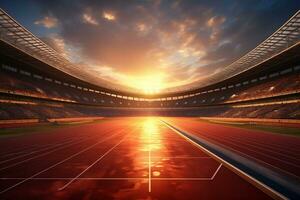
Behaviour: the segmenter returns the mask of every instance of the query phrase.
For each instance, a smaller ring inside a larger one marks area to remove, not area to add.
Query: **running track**
[[[224,125],[210,123],[194,118],[168,118],[166,121],[188,132],[227,149],[256,162],[284,176],[288,176],[299,181],[300,183],[300,137],[291,136],[287,135],[275,134],[259,131],[243,129]]]
[[[26,135],[0,139],[0,199],[168,199],[270,199],[270,197],[215,159],[168,127],[157,118],[145,117],[137,118],[115,118],[103,120],[94,124],[89,124],[53,130],[47,133]]]

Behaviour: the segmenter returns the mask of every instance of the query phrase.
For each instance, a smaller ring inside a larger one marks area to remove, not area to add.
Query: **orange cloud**
[[[96,25],[97,27],[98,23],[97,20],[89,13],[83,13],[82,18],[84,22],[92,25]]]
[[[109,21],[113,21],[116,20],[116,16],[111,12],[105,11],[103,13],[103,18]]]
[[[78,73],[85,74],[88,80],[96,84],[102,78],[109,81],[136,88],[149,88],[146,90],[164,90],[158,88],[167,88],[187,84],[217,72],[250,49],[268,32],[279,24],[278,20],[274,20],[274,15],[280,12],[281,21],[292,14],[292,8],[298,7],[293,3],[287,4],[277,0],[276,5],[264,2],[258,5],[250,1],[242,1],[233,3],[225,3],[221,1],[189,1],[177,0],[164,2],[160,0],[150,1],[137,1],[133,2],[123,1],[72,1],[72,5],[67,1],[61,0],[59,4],[54,1],[35,1],[40,8],[58,19],[43,18],[35,23],[50,28],[59,25],[59,29],[44,30],[43,34],[56,32],[61,38],[53,39],[52,43],[56,45],[56,49],[61,49],[62,54],[78,60]],[[76,45],[76,49],[70,48],[69,44]],[[266,28],[265,24],[271,24]],[[153,86],[155,82],[160,83]]]
[[[61,54],[63,56],[68,59],[70,58],[72,53],[69,46],[68,48],[67,46],[64,39],[63,38],[56,35],[52,35],[46,38],[42,38],[43,41],[49,45],[55,50]]]
[[[212,34],[211,32],[210,38],[213,42],[214,41],[217,39],[220,32],[220,30],[219,30],[221,25],[226,21],[226,18],[222,16],[213,16],[215,17],[211,17],[206,23],[208,27],[212,29]]]
[[[213,16],[215,17],[211,17],[207,22],[207,26],[211,27],[215,27],[220,25],[224,23],[226,20],[226,18],[222,16]]]
[[[52,28],[57,26],[58,20],[56,18],[48,16],[45,16],[43,19],[35,21],[34,24],[39,25],[41,25],[47,28]]]

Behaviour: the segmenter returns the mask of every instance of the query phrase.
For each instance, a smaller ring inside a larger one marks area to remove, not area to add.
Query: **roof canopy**
[[[100,78],[93,78],[83,71],[82,71],[78,65],[72,63],[35,36],[16,21],[4,11],[0,8],[0,40],[11,45],[29,55],[63,72],[79,79],[101,87],[113,90],[133,93],[137,91],[130,88],[108,82]],[[164,92],[168,93],[181,92],[198,89],[204,87],[215,84],[238,75],[268,60],[294,45],[299,43],[300,39],[300,10],[294,15],[290,19],[268,38],[255,48],[239,59],[226,67],[220,72],[207,77],[201,80],[188,85],[171,88]]]

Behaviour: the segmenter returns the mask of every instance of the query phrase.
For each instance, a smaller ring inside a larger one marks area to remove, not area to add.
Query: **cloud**
[[[34,22],[34,24],[39,25],[41,25],[47,28],[52,28],[57,26],[58,22],[59,21],[55,18],[50,16],[46,16],[42,19],[38,20]]]
[[[212,17],[208,20],[206,24],[207,24],[207,25],[211,30],[210,38],[212,41],[216,41],[218,39],[221,29],[222,24],[226,21],[226,18],[223,16],[216,16]]]
[[[211,17],[207,22],[207,26],[210,27],[215,27],[219,26],[225,22],[226,18],[223,16],[213,16],[215,17]]]
[[[130,3],[120,0],[112,1],[74,0],[71,5],[66,1],[36,1],[42,12],[54,17],[60,24],[60,29],[57,34],[58,39],[51,41],[65,50],[69,48],[65,53],[71,58],[79,57],[82,65],[82,70],[90,74],[94,79],[101,78],[129,86],[138,87],[143,84],[141,79],[157,75],[163,88],[173,87],[192,83],[212,74],[216,73],[254,47],[275,30],[296,10],[295,3],[288,4],[279,0],[275,0],[270,3],[258,0],[244,1],[237,1],[233,0],[229,3],[221,1],[143,1],[134,1]],[[275,15],[278,20],[274,20]]]
[[[98,21],[95,19],[89,11],[86,11],[86,12],[82,14],[82,18],[83,22],[88,24],[95,25],[95,26],[99,25]]]
[[[145,32],[147,30],[147,26],[143,23],[139,23],[138,25],[137,23],[137,30],[141,32]]]
[[[68,59],[70,59],[72,53],[70,47],[67,46],[64,40],[64,39],[59,36],[55,35],[51,35],[51,36],[41,38],[43,41],[59,53],[64,57]]]
[[[103,15],[103,18],[109,21],[113,21],[116,20],[116,17],[112,12],[104,11],[102,17]]]

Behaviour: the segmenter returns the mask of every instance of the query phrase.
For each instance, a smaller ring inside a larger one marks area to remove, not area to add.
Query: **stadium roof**
[[[182,91],[193,90],[201,87],[205,87],[220,82],[238,75],[242,73],[279,54],[290,47],[300,42],[300,10],[293,16],[275,32],[264,41],[255,48],[242,57],[226,67],[218,73],[186,86],[170,89],[173,91]]]
[[[77,65],[72,63],[62,56],[56,51],[50,47],[41,40],[34,35],[15,20],[4,11],[0,7],[0,40],[1,40],[9,44],[31,56],[49,65],[70,75],[80,79],[100,86],[106,88],[114,90],[124,91],[130,91],[130,88],[108,82],[99,78],[98,79],[94,79],[89,76]]]
[[[130,93],[135,92],[133,89],[108,82],[100,78],[91,78],[88,74],[81,70],[79,66],[70,62],[22,26],[4,11],[0,8],[0,40],[43,62],[61,71],[79,79],[101,87],[117,91],[130,92]],[[193,90],[215,84],[238,75],[281,53],[282,52],[292,46],[299,43],[300,39],[300,10],[294,15],[288,21],[269,37],[255,48],[248,53],[219,72],[210,76],[206,77],[201,80],[188,85],[168,89],[162,92],[167,93],[173,93]]]

